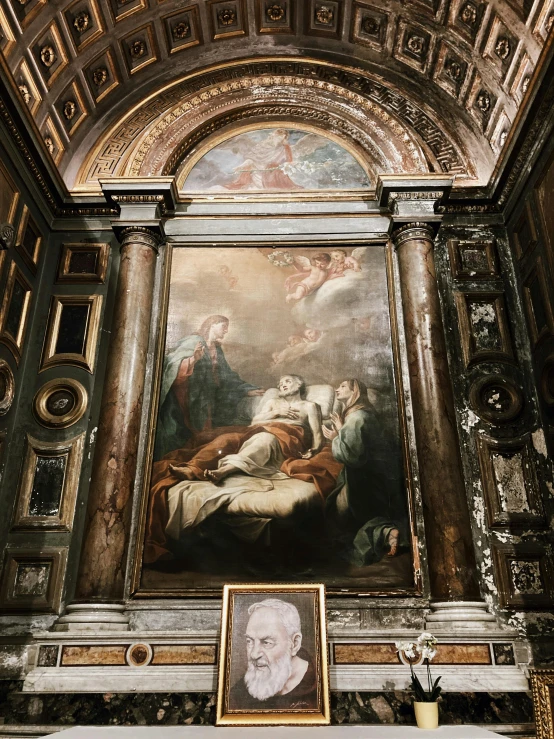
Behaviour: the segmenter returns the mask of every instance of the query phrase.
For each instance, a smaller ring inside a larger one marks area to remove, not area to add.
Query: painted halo
[[[521,391],[512,379],[496,374],[491,374],[480,378],[473,383],[470,389],[469,396],[470,403],[475,413],[484,420],[490,423],[503,423],[513,420],[521,413],[523,406],[523,396]]]
[[[35,396],[33,404],[33,409],[38,422],[49,428],[66,428],[77,422],[83,415],[87,407],[88,397],[85,388],[78,382],[69,378],[58,378],[45,383],[39,390]]]
[[[0,358],[0,416],[5,415],[10,409],[13,402],[15,391],[15,379],[10,365],[4,360]]]

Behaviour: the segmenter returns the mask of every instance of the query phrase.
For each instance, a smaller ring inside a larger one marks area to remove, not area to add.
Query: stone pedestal
[[[122,630],[128,627],[122,605],[131,519],[132,495],[135,473],[151,316],[158,238],[154,231],[134,225],[121,231],[121,259],[111,332],[111,338],[102,399],[82,550],[74,605],[69,607],[56,626],[59,630],[94,629]]]

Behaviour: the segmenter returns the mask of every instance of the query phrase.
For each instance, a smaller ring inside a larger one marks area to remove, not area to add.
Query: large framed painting
[[[391,246],[384,244],[315,246],[172,247],[167,263],[167,285],[149,449],[133,590],[139,596],[219,595],[227,582],[323,582],[329,593],[417,594],[418,563],[404,413]]]

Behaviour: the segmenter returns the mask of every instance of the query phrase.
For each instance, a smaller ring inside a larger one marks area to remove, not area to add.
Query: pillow
[[[307,387],[307,394],[306,399],[319,405],[324,419],[328,418],[333,410],[336,397],[333,386],[326,384],[324,385],[311,385]]]

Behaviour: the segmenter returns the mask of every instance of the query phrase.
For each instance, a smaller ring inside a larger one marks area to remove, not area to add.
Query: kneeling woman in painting
[[[396,555],[399,549],[408,545],[406,533],[406,517],[401,504],[383,476],[377,473],[374,457],[376,440],[381,431],[376,425],[376,417],[369,402],[367,389],[364,383],[356,379],[342,381],[336,390],[337,399],[342,402],[343,412],[331,414],[332,427],[323,426],[323,433],[326,439],[332,442],[332,455],[345,466],[337,479],[337,486],[327,500],[327,509],[330,517],[336,517],[342,529],[350,529],[355,534],[343,554],[355,566],[367,565],[380,561],[385,554],[391,557]]]

